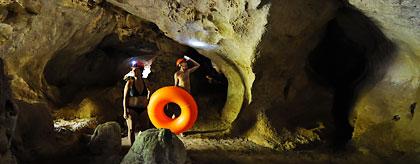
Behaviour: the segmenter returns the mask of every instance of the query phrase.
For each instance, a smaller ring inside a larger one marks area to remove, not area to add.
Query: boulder
[[[152,164],[184,164],[187,159],[187,153],[183,143],[176,135],[172,133],[167,129],[150,129],[145,131],[138,134],[134,143],[128,153],[126,154],[121,163],[124,164],[141,164],[145,163]]]
[[[121,150],[121,130],[119,124],[115,122],[106,122],[108,123],[101,124],[95,129],[94,133],[91,137],[91,139],[89,143],[89,147],[90,151],[93,155],[93,159],[92,159],[91,163],[106,164],[117,164],[120,162],[120,158],[119,154]]]

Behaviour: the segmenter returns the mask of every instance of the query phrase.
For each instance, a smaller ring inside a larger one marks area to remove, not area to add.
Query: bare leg
[[[132,116],[130,115],[129,114],[127,120],[126,118],[128,133],[128,139],[130,143],[131,146],[134,142],[135,138],[133,124]]]

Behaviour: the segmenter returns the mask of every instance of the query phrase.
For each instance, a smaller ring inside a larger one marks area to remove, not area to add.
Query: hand
[[[191,59],[190,57],[186,56],[184,56],[184,59],[188,60],[187,61]]]

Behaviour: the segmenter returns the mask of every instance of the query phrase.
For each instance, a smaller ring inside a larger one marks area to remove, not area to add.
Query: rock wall
[[[300,145],[319,141],[320,134],[326,133],[324,128],[330,123],[330,112],[333,94],[327,89],[316,83],[307,73],[305,68],[307,56],[322,38],[322,34],[325,28],[325,24],[334,17],[339,4],[335,1],[271,1],[271,7],[267,30],[258,48],[259,54],[254,63],[254,70],[256,75],[256,79],[252,88],[253,100],[250,105],[243,110],[237,122],[237,133],[247,136],[256,143],[282,150],[288,150],[297,148]]]
[[[138,1],[130,0],[124,1],[108,0],[108,2],[134,15],[154,23],[169,37],[179,42],[197,49],[200,53],[211,59],[220,69],[226,76],[229,82],[227,101],[224,108],[222,116],[223,120],[229,123],[233,122],[236,118],[243,104],[247,104],[252,99],[251,94],[251,89],[253,81],[255,77],[252,70],[251,65],[255,55],[255,49],[264,31],[264,26],[267,22],[266,17],[268,13],[268,5],[260,5],[260,2],[256,0],[238,1],[164,1],[146,0]]]
[[[402,152],[406,153],[405,157],[413,157],[413,153],[416,154],[420,153],[418,147],[420,143],[420,131],[416,127],[419,123],[419,117],[417,114],[417,105],[420,100],[420,68],[419,64],[420,60],[420,51],[419,47],[420,43],[420,1],[416,0],[409,0],[395,1],[389,0],[367,1],[360,1],[350,0],[351,4],[360,9],[375,20],[380,26],[383,31],[398,47],[395,57],[394,62],[387,67],[385,77],[374,86],[364,90],[362,92],[354,107],[355,126],[354,139],[356,145],[367,151],[371,151],[388,157]]]
[[[20,162],[24,162],[42,159],[47,157],[52,158],[66,154],[76,149],[77,145],[78,137],[73,135],[67,136],[66,139],[57,137],[53,129],[52,119],[50,110],[55,108],[53,104],[60,101],[60,95],[55,87],[48,85],[44,76],[44,69],[50,59],[59,56],[65,56],[70,60],[93,49],[105,36],[111,33],[116,24],[112,14],[102,8],[89,6],[86,2],[80,1],[75,2],[68,0],[51,1],[45,0],[38,0],[34,1],[2,1],[0,4],[1,17],[0,30],[0,56],[4,62],[5,75],[10,79],[10,99],[17,105],[19,116],[17,123],[17,127],[12,147]],[[69,69],[62,67],[63,70]]]
[[[15,100],[22,113],[16,140],[22,146],[16,148],[20,159],[32,160],[27,152],[33,151],[38,156],[45,157],[60,149],[59,142],[46,143],[41,138],[52,133],[52,120],[48,110],[58,108],[73,108],[81,115],[93,116],[100,109],[120,109],[121,85],[118,80],[127,70],[123,58],[131,56],[121,52],[104,52],[113,49],[137,48],[142,46],[157,48],[152,50],[140,48],[142,53],[161,56],[156,62],[155,73],[150,80],[165,84],[172,84],[171,79],[159,80],[158,76],[172,76],[173,70],[164,65],[173,65],[173,60],[188,50],[187,46],[195,48],[199,53],[209,58],[228,79],[227,101],[221,113],[221,119],[226,123],[217,128],[238,136],[244,136],[261,145],[282,150],[296,149],[303,145],[325,141],[332,129],[330,112],[334,101],[334,92],[316,81],[307,70],[308,56],[323,38],[328,22],[341,16],[336,14],[344,2],[333,0],[297,0],[293,1],[227,0],[220,1],[206,0],[197,1],[131,0],[108,0],[100,4],[83,0],[38,0],[34,1],[0,1],[0,55],[5,65],[5,72],[11,79],[11,98]],[[381,70],[372,71],[365,80],[354,104],[351,122],[355,129],[353,142],[359,147],[378,153],[388,155],[398,152],[418,153],[420,133],[415,126],[419,121],[416,111],[420,96],[419,37],[419,0],[402,0],[358,1],[350,0],[351,4],[360,9],[375,20],[381,29],[398,47],[393,63],[380,64]],[[351,36],[352,40],[370,44],[370,39],[360,39],[370,34],[369,29]],[[356,28],[365,28],[365,26],[352,26],[352,22],[339,22],[349,34]],[[0,131],[0,142],[5,143],[4,137]],[[374,63],[382,59],[367,59]],[[42,137],[30,136],[24,134],[38,134]],[[78,72],[89,72],[78,77]],[[377,79],[375,74],[385,75]],[[129,40],[136,36],[142,39]],[[160,85],[151,85],[154,90]],[[138,23],[146,20],[152,23]],[[185,45],[180,47],[175,41]],[[39,150],[36,145],[44,145]],[[112,76],[107,76],[116,69]],[[149,54],[154,51],[160,54]],[[109,35],[115,31],[117,35]],[[180,52],[173,56],[174,51]],[[65,107],[69,103],[76,103]]]
[[[10,148],[11,146],[11,141],[14,133],[15,125],[14,123],[15,119],[12,119],[8,113],[6,106],[6,102],[9,101],[10,95],[9,85],[7,77],[5,76],[3,60],[0,60],[0,163],[11,163],[9,164],[17,163],[16,157],[12,153]]]
[[[8,34],[8,38],[1,46],[1,56],[5,61],[7,73],[12,77],[11,87],[13,88],[12,98],[29,102],[45,102],[46,98],[57,102],[60,97],[57,92],[47,84],[43,76],[45,66],[50,59],[59,56],[65,56],[70,60],[93,49],[106,35],[110,34],[115,26],[115,21],[111,14],[102,8],[90,9],[81,2],[79,4],[65,0],[52,2],[45,0],[29,1],[27,3],[22,3],[14,2],[6,5],[2,5],[8,12],[6,19],[2,22],[2,26],[8,27],[13,31]],[[36,12],[31,11],[31,5],[37,5]],[[2,33],[7,32],[7,30],[2,30]],[[60,68],[64,70],[69,68]]]

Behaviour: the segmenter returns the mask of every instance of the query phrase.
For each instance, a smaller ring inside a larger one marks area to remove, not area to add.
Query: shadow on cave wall
[[[331,111],[335,127],[333,139],[333,144],[339,148],[343,147],[352,138],[353,128],[349,121],[354,104],[361,89],[367,89],[373,85],[384,76],[387,65],[392,61],[395,46],[383,33],[377,25],[368,17],[354,7],[348,4],[338,10],[337,16],[327,24],[325,35],[323,39],[308,57],[307,65],[306,66],[309,73],[314,79],[325,86],[333,89],[334,95],[333,105]]]

